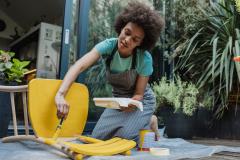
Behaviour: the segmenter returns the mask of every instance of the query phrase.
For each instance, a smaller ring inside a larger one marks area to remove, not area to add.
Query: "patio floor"
[[[200,144],[212,146],[221,145],[233,147],[240,147],[240,140],[235,140],[217,139],[208,139],[196,138],[192,140],[188,140],[189,142],[197,144]],[[226,152],[220,152],[212,155],[211,157],[201,158],[194,159],[195,160],[240,160],[240,153]],[[181,159],[184,160],[194,160],[193,159],[186,159]]]
[[[126,159],[126,158],[130,160],[135,159],[143,160],[151,158],[151,160],[162,159],[169,159],[173,158],[174,159],[182,157],[182,160],[240,160],[240,153],[238,148],[238,153],[232,152],[226,152],[227,150],[223,152],[219,152],[214,154],[210,157],[200,158],[183,158],[186,157],[192,157],[194,152],[211,151],[204,155],[207,155],[213,151],[211,148],[205,147],[206,145],[211,146],[217,146],[240,147],[240,140],[231,140],[209,139],[202,139],[198,139],[188,140],[188,142],[182,139],[162,139],[162,144],[168,145],[171,150],[174,154],[170,155],[171,157],[162,158],[154,157],[146,153],[139,152],[138,154],[133,154],[132,157],[124,157],[118,156],[118,158]],[[60,156],[61,154],[54,150],[50,148],[33,142],[27,143],[28,142],[18,143],[10,143],[2,144],[0,141],[0,159],[5,159],[14,160],[20,160],[24,159],[28,160],[33,159],[39,160],[46,159],[67,159],[66,157]],[[104,158],[108,160],[116,158],[117,156],[110,157]],[[191,143],[199,144],[203,144],[205,146],[195,146]],[[189,148],[192,152],[187,152]],[[198,156],[195,154],[196,157],[202,157]],[[101,159],[104,159],[102,156]],[[26,154],[28,155],[26,158]],[[94,157],[90,157],[92,158],[94,159]]]

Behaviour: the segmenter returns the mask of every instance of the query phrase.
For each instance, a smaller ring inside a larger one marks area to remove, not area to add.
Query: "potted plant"
[[[153,83],[153,90],[156,96],[157,103],[157,107],[156,111],[158,116],[162,116],[164,123],[166,127],[165,129],[168,137],[172,137],[191,138],[194,136],[196,114],[199,107],[207,107],[211,106],[211,97],[201,97],[200,92],[196,86],[196,85],[190,82],[186,82],[182,81],[180,77],[176,75],[175,81],[168,81],[166,77],[162,77],[162,79],[158,82]]]
[[[210,4],[208,8],[199,7],[204,17],[198,19],[193,23],[198,25],[200,27],[195,28],[189,37],[182,37],[181,40],[182,44],[175,60],[175,71],[184,73],[185,77],[186,78],[190,77],[198,87],[209,91],[213,97],[213,112],[214,120],[212,124],[213,130],[218,138],[240,138],[240,131],[238,123],[239,121],[238,115],[240,110],[239,108],[240,80],[240,63],[232,61],[232,58],[240,55],[240,22],[239,1],[227,0],[223,0],[219,1],[210,1]]]
[[[24,73],[28,71],[26,68],[30,62],[28,61],[21,61],[12,57],[16,54],[14,52],[4,51],[5,50],[0,50],[0,85],[17,85],[25,83],[24,78]],[[5,136],[7,135],[7,131],[11,116],[11,108],[10,97],[9,93],[5,92],[0,92],[0,138]]]
[[[239,81],[240,79],[239,64],[231,60],[235,56],[239,56],[240,40],[240,15],[236,7],[235,1],[223,0],[221,1],[211,2],[209,8],[200,8],[204,16],[193,23],[200,25],[195,30],[190,38],[185,39],[181,46],[181,50],[177,58],[176,71],[181,72],[185,72],[185,75],[190,75],[196,82],[198,88],[206,88],[211,91],[211,94],[214,95],[214,108],[216,117],[219,119],[223,116],[224,112],[229,109],[228,98],[234,88],[238,88],[237,94],[239,94]]]

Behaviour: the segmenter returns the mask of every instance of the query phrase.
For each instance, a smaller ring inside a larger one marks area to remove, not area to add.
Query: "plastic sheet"
[[[134,149],[131,156],[124,156],[120,155],[112,156],[94,156],[86,158],[88,160],[132,160],[132,159],[137,160],[160,160],[158,159],[165,160],[176,160],[184,158],[199,158],[211,156],[212,154],[223,151],[236,152],[240,152],[240,147],[215,146],[209,146],[191,143],[179,138],[171,139],[163,138],[163,135],[158,142],[154,143],[152,147],[161,147],[170,149],[170,156],[154,156],[147,152],[139,152]],[[4,143],[0,142],[0,158],[1,160],[5,159],[10,160],[33,160],[31,159],[38,160],[46,160],[44,159],[53,160],[61,160],[70,159],[58,151],[55,150],[45,145],[34,143],[36,142],[31,142]]]

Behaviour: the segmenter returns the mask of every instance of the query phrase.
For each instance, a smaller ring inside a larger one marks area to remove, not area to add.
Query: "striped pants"
[[[153,91],[149,88],[151,87],[147,87],[144,93],[143,102],[143,112],[141,112],[138,108],[136,111],[128,112],[124,112],[120,110],[110,109],[105,109],[105,110],[101,116],[94,129],[92,133],[92,137],[100,139],[105,140],[109,139],[113,137],[119,137],[127,139],[132,140],[138,141],[139,131],[139,130],[144,129],[149,129],[149,125],[151,117],[152,116],[155,109],[156,104],[156,100]]]

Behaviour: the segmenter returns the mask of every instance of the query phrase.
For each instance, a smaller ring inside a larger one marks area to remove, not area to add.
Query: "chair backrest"
[[[28,102],[28,108],[31,125],[33,129],[36,136],[41,137],[52,137],[54,134],[59,121],[56,114],[57,110],[55,103],[55,97],[56,93],[59,88],[62,81],[61,80],[45,79],[34,79],[29,83]],[[67,101],[70,105],[70,109],[67,118],[63,123],[62,129],[59,137],[73,137],[82,134],[84,128],[87,120],[88,108],[89,96],[87,87],[85,85],[77,83],[73,83],[65,97]]]

